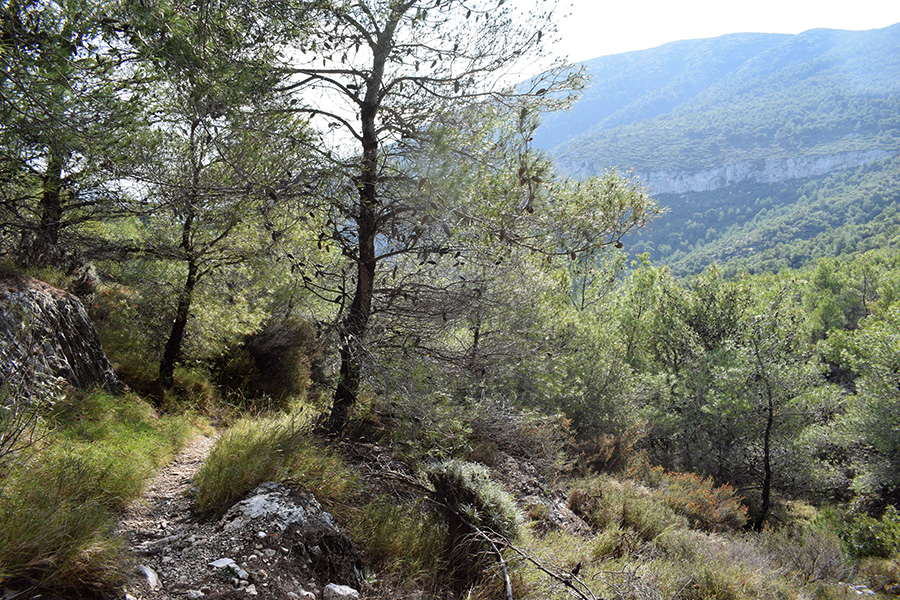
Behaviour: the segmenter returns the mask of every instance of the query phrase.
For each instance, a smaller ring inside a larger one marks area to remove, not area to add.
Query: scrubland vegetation
[[[559,176],[530,140],[543,112],[566,106],[581,85],[578,75],[558,64],[526,88],[484,79],[541,50],[541,36],[552,34],[552,12],[521,24],[503,3],[415,2],[401,3],[112,3],[4,5],[0,217],[1,270],[37,276],[81,295],[127,393],[120,396],[48,383],[30,388],[21,368],[6,368],[0,408],[0,583],[24,583],[48,593],[114,595],[129,566],[128,549],[112,534],[116,516],[190,437],[215,426],[221,436],[194,484],[197,518],[214,519],[256,484],[275,478],[312,491],[366,553],[373,598],[425,592],[426,597],[668,599],[847,598],[859,583],[884,596],[900,593],[900,256],[892,243],[858,253],[855,245],[799,270],[775,261],[751,274],[712,264],[683,280],[643,256],[627,258],[622,239],[651,222],[660,209],[636,181],[614,172],[575,183]],[[327,109],[324,88],[349,105],[359,120]],[[299,66],[285,61],[285,46],[312,60]],[[335,129],[360,145],[351,151],[332,140]]]
[[[496,557],[489,548],[464,552],[484,559],[453,566],[466,534],[455,533],[442,503],[453,500],[455,512],[516,548],[502,550],[515,598],[573,597],[566,573],[582,563],[576,584],[588,597],[671,598],[849,597],[851,584],[866,585],[884,595],[897,593],[900,520],[896,511],[896,392],[898,265],[892,253],[875,253],[849,259],[821,261],[814,270],[726,280],[714,271],[684,283],[672,279],[664,268],[610,262],[599,287],[574,287],[572,260],[540,267],[547,277],[533,304],[500,310],[482,324],[516,352],[496,356],[472,386],[470,370],[424,356],[381,356],[338,444],[320,431],[328,413],[328,378],[296,387],[297,378],[322,368],[330,350],[311,346],[307,361],[283,354],[296,371],[268,396],[234,383],[253,381],[260,367],[251,359],[229,361],[236,349],[176,371],[176,385],[159,397],[64,391],[42,410],[31,446],[5,454],[3,556],[5,577],[31,577],[52,589],[112,589],[129,563],[126,551],[110,532],[116,511],[139,494],[149,475],[203,425],[196,406],[221,425],[222,435],[195,483],[198,517],[215,518],[255,485],[268,480],[288,481],[314,492],[365,551],[377,591],[426,589],[428,594],[496,597],[504,592]],[[512,469],[531,473],[543,486],[539,496],[565,504],[587,527],[554,521],[552,504],[521,496],[505,476]],[[103,338],[147,339],[114,320],[103,325]],[[532,318],[530,330],[501,327],[509,318]],[[132,387],[152,389],[154,383],[122,370]],[[128,286],[130,298],[140,300],[139,288]],[[253,337],[234,340],[239,349]]]

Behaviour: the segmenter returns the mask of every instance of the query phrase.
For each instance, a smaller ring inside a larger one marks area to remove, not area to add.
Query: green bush
[[[119,377],[133,389],[143,391],[150,391],[156,378],[159,358],[161,354],[164,332],[159,323],[148,326],[157,313],[148,309],[148,304],[140,292],[130,288],[102,286],[93,296],[87,307],[92,321],[97,329],[104,349]]]
[[[291,397],[300,397],[306,392],[314,362],[321,356],[322,350],[315,330],[310,324],[293,320],[286,320],[269,324],[258,332],[247,337],[241,345],[232,349],[218,361],[216,372],[218,382],[231,392],[245,399],[255,399],[270,398],[278,404]]]
[[[847,547],[849,553],[856,557],[875,557],[886,558],[896,555],[900,549],[900,514],[894,506],[888,506],[881,518],[877,519],[866,514],[859,514],[846,521],[840,531],[840,535]]]
[[[583,504],[579,511],[590,511],[587,515],[587,519],[597,530],[604,530],[613,523],[622,529],[635,531],[642,541],[651,541],[668,529],[674,527],[687,527],[687,520],[674,512],[666,503],[662,495],[652,490],[628,481],[617,481],[601,476],[576,483],[570,495],[570,505],[574,502],[573,498],[587,498],[591,500],[580,500]]]
[[[488,469],[482,465],[456,460],[448,460],[434,465],[427,469],[425,475],[434,490],[433,500],[443,507],[448,535],[446,548],[447,560],[455,586],[464,588],[473,585],[480,579],[485,568],[497,558],[492,546],[482,535],[498,534],[509,541],[515,541],[522,535],[524,519],[510,496],[491,480]],[[494,543],[502,547],[504,542],[498,538]]]

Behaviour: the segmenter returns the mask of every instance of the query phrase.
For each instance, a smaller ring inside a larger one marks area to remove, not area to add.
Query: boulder
[[[347,535],[340,530],[329,513],[325,511],[313,495],[298,489],[267,481],[254,489],[249,495],[229,509],[216,526],[224,536],[246,539],[278,539],[288,553],[304,564],[321,580],[358,586],[364,582],[362,555]]]
[[[347,586],[335,584],[329,584],[324,588],[323,595],[324,600],[358,600],[360,596],[358,591]]]
[[[99,386],[113,393],[119,393],[123,388],[102,348],[98,334],[81,302],[73,295],[31,278],[17,275],[0,276],[0,376],[7,381],[15,380],[18,394],[22,397],[34,392],[33,388],[53,379],[62,379],[75,388],[84,389]]]

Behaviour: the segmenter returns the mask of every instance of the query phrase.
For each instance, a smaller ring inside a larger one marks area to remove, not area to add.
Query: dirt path
[[[126,539],[141,563],[135,578],[126,588],[132,599],[168,599],[172,584],[185,580],[186,565],[169,551],[173,543],[184,538],[195,542],[203,533],[204,525],[195,523],[191,510],[191,500],[188,494],[193,478],[200,469],[216,441],[215,437],[200,436],[187,445],[175,460],[159,472],[140,500],[131,505],[119,520],[118,533]]]
[[[122,515],[118,531],[129,543],[138,564],[124,590],[126,600],[195,600],[201,598],[212,600],[319,600],[332,581],[363,583],[361,556],[348,537],[337,529],[332,518],[309,492],[266,482],[215,522],[197,522],[188,490],[215,443],[215,438],[199,437],[187,446],[177,459],[159,473],[144,495]]]
[[[199,470],[215,443],[215,437],[199,436],[183,449],[180,455],[160,472],[139,501],[133,504],[121,518],[118,531],[133,543],[140,542],[140,537],[154,537],[146,534],[165,528],[171,524],[186,520],[190,515],[191,499],[186,495],[191,486],[193,478]]]

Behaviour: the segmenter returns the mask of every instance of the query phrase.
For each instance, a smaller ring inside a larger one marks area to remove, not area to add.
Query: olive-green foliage
[[[121,543],[113,534],[115,513],[140,494],[149,476],[185,443],[193,431],[189,416],[158,417],[150,406],[132,395],[117,397],[101,392],[72,393],[55,405],[53,413],[44,419],[48,425],[26,462],[0,482],[0,582],[31,578],[50,590],[77,592],[110,590],[122,581],[129,563]]]
[[[129,286],[99,285],[91,300],[89,314],[100,336],[103,347],[119,376],[131,387],[138,390],[147,390],[157,375],[156,358],[161,351],[165,333],[165,324],[171,320],[170,294],[158,293],[149,286],[141,283],[168,276],[163,269],[154,269],[142,262],[115,265],[114,272],[119,280],[125,278],[133,281]]]
[[[876,518],[864,513],[856,514],[844,521],[840,531],[841,537],[852,555],[858,557],[870,557],[885,558],[896,556],[900,553],[900,514],[894,506],[888,506],[880,518]]]
[[[779,566],[790,572],[804,584],[820,581],[842,582],[851,572],[851,564],[844,552],[840,538],[832,526],[822,519],[818,519],[810,523],[802,524],[791,524],[766,530],[756,535],[754,543],[766,551]]]
[[[523,518],[512,497],[501,489],[491,478],[489,469],[482,465],[458,460],[449,460],[433,465],[427,469],[425,475],[434,489],[436,500],[457,512],[471,524],[485,531],[495,533],[513,541],[519,538],[523,530]],[[472,533],[471,529],[465,535]]]
[[[666,504],[664,495],[657,491],[628,480],[614,480],[604,475],[576,482],[569,496],[569,506],[578,514],[587,520],[601,535],[596,544],[595,556],[620,555],[635,551],[640,543],[652,541],[670,528],[687,528],[688,521],[679,515]]]
[[[455,586],[466,588],[480,580],[486,567],[497,560],[495,546],[488,541],[489,537],[502,546],[504,542],[496,539],[497,534],[510,541],[516,541],[523,533],[523,518],[512,497],[491,480],[489,470],[482,465],[456,460],[449,460],[430,466],[424,474],[433,489],[433,500],[442,506],[448,530],[446,559],[451,571]]]
[[[875,591],[893,596],[900,595],[900,557],[895,556],[887,559],[873,558],[862,559],[859,564],[856,579]]]
[[[352,488],[355,478],[338,457],[318,445],[311,435],[308,420],[296,415],[256,419],[242,418],[220,437],[195,479],[197,489],[196,498],[197,511],[207,517],[218,517],[249,491],[263,482],[291,480],[315,493],[323,501],[340,499]]]
[[[900,375],[897,370],[900,365],[900,302],[891,306],[882,314],[867,318],[862,329],[853,334],[857,368],[860,374],[857,396],[849,403],[849,410],[840,423],[847,445],[862,444],[866,450],[854,457],[856,475],[852,485],[855,491],[863,495],[882,494],[895,498],[900,490],[900,466],[897,461],[900,445],[896,430],[900,424]]]

